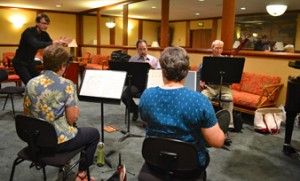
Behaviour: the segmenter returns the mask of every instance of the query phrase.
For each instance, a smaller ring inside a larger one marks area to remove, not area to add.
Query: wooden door
[[[191,30],[191,42],[192,48],[211,48],[211,44],[213,40],[212,39],[212,30],[208,29],[201,29],[197,30]]]

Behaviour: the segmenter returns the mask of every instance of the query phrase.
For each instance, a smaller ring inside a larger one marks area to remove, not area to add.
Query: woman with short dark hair
[[[150,88],[145,90],[140,99],[139,108],[142,120],[146,123],[146,136],[153,136],[177,139],[195,144],[198,148],[199,162],[200,166],[204,166],[205,162],[205,152],[207,152],[206,143],[211,146],[216,147],[221,147],[224,142],[224,134],[220,128],[213,108],[207,97],[200,93],[190,90],[184,86],[185,79],[188,73],[189,63],[189,58],[185,50],[179,47],[167,47],[161,54],[159,61],[161,66],[164,84],[163,86]]]

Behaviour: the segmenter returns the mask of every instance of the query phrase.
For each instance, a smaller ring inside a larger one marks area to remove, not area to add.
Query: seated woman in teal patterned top
[[[205,158],[206,144],[215,147],[221,147],[224,142],[224,134],[220,128],[213,108],[207,97],[200,93],[187,89],[183,84],[188,73],[189,63],[189,58],[185,50],[179,47],[168,47],[162,52],[159,60],[162,70],[164,86],[146,89],[142,95],[139,104],[140,115],[146,126],[146,136],[154,136],[159,137],[172,138],[192,143],[198,146],[199,162],[200,166],[205,166]]]
[[[86,160],[80,162],[76,181],[87,180],[87,169],[93,162],[95,152],[100,136],[97,129],[89,127],[76,128],[75,124],[79,116],[79,109],[77,105],[78,100],[75,86],[73,82],[62,77],[66,68],[68,60],[68,52],[61,46],[54,44],[45,48],[43,53],[44,69],[40,75],[30,80],[27,85],[26,88],[23,107],[24,106],[24,114],[34,117],[44,119],[54,125],[58,138],[58,142],[55,152],[62,152],[75,150],[83,146],[86,146]],[[96,179],[91,177],[92,181]]]

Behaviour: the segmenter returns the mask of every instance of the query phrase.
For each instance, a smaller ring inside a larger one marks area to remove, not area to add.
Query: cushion
[[[273,76],[261,74],[254,73],[244,72],[242,78],[241,82],[242,82],[240,89],[240,91],[254,94],[259,95],[262,93],[262,88],[266,85],[268,85],[280,83],[281,79],[279,76]]]
[[[260,97],[259,95],[254,94],[245,92],[241,92],[234,90],[232,90],[233,96],[233,101],[235,106],[251,108],[256,109],[257,104]],[[267,99],[266,97],[262,97],[262,100],[266,100]]]

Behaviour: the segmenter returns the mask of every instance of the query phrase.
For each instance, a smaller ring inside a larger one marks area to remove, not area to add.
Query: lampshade
[[[78,47],[78,46],[75,39],[73,39],[68,45],[68,47]]]
[[[151,47],[159,47],[159,45],[158,41],[153,41],[151,45]]]
[[[106,27],[109,28],[114,28],[116,24],[117,23],[111,22],[106,22]]]
[[[283,42],[276,42],[273,48],[275,52],[276,51],[283,51],[284,50],[284,46]]]
[[[267,11],[270,15],[275,16],[279,16],[283,14],[284,14],[285,10],[286,12],[287,6],[287,5],[274,4],[272,5],[267,5],[266,8]]]
[[[238,48],[239,44],[240,46],[240,41],[236,40],[233,45],[234,50],[235,49]]]

